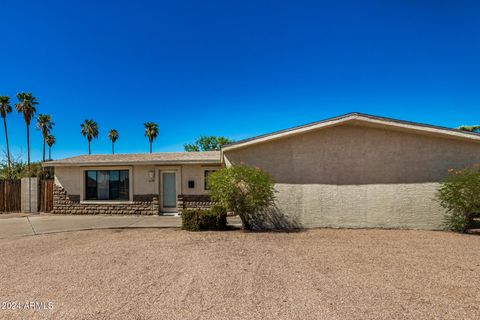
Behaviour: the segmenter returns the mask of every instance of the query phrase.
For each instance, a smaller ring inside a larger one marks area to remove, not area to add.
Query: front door
[[[166,213],[177,212],[177,201],[176,178],[176,171],[162,171],[161,176],[161,205],[162,209],[161,211]]]

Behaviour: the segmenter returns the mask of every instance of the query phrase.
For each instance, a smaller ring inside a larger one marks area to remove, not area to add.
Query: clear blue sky
[[[54,158],[87,153],[87,142],[80,134],[80,122],[89,117],[99,122],[100,137],[92,143],[92,153],[109,153],[111,148],[106,136],[108,129],[115,128],[120,131],[117,152],[147,152],[149,144],[143,134],[143,122],[152,121],[159,123],[160,133],[154,145],[154,151],[180,151],[184,143],[193,141],[198,135],[222,135],[238,139],[289,127],[353,111],[453,127],[462,124],[480,124],[480,3],[476,1],[418,0],[377,1],[117,1],[1,1],[0,94],[14,96],[17,91],[31,91],[39,100],[38,112],[52,114],[56,126],[53,133],[58,139],[53,151]],[[8,119],[13,154],[26,156],[24,123],[19,114],[12,114]],[[35,160],[41,158],[41,136],[32,126],[32,155]],[[5,149],[3,129],[0,136],[1,150]]]

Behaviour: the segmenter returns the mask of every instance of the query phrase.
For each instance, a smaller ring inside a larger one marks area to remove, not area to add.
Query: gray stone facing
[[[53,196],[53,201],[54,201],[52,214],[104,214],[133,215],[154,215],[159,213],[159,205],[158,196],[154,195],[138,195],[134,196],[134,201],[130,203],[102,202],[103,203],[81,203],[78,195],[68,195],[64,189],[58,185],[54,185]]]

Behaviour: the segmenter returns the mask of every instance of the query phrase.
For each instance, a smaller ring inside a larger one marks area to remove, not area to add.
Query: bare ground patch
[[[0,318],[104,319],[480,319],[480,237],[440,232],[384,230],[314,230],[297,233],[244,233],[239,231],[190,233],[173,229],[144,229],[140,230],[97,230],[45,235],[0,241],[1,258],[0,273],[0,301],[53,301],[53,310],[38,311],[24,310],[12,311],[0,310]]]

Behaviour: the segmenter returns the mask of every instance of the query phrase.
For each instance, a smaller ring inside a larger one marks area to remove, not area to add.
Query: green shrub
[[[459,232],[465,232],[471,224],[474,217],[478,217],[480,212],[480,166],[461,170],[449,170],[449,174],[441,184],[437,194],[440,205],[446,209],[445,220],[445,224],[448,229]]]
[[[184,209],[182,212],[182,229],[190,231],[215,230],[225,230],[227,226],[227,222],[226,218],[227,214],[225,209],[218,206],[214,206],[209,209]]]
[[[250,167],[243,165],[239,165],[221,169],[209,175],[208,182],[210,189],[210,194],[213,201],[227,210],[240,216],[244,229],[251,230],[255,217],[261,215],[262,212],[274,204],[274,185],[272,177],[267,173],[257,168]]]

